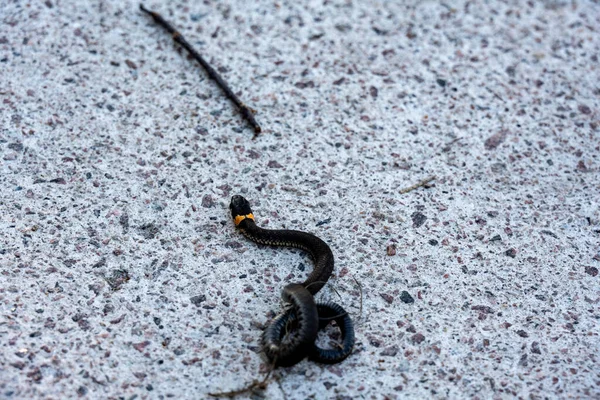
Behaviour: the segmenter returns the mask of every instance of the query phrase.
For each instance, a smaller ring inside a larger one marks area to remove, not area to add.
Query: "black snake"
[[[282,299],[292,307],[272,320],[262,336],[263,351],[274,364],[280,366],[292,366],[307,356],[314,361],[331,364],[344,360],[352,351],[355,339],[353,324],[347,312],[340,306],[334,303],[315,303],[313,296],[325,285],[333,270],[334,262],[332,251],[324,241],[309,233],[293,230],[274,230],[264,229],[257,226],[249,202],[242,196],[236,195],[231,198],[230,209],[235,225],[244,236],[258,244],[299,248],[309,253],[314,261],[314,269],[302,284],[289,284],[282,290]],[[322,349],[315,344],[318,330],[323,328],[334,319],[341,330],[341,345],[335,349]]]

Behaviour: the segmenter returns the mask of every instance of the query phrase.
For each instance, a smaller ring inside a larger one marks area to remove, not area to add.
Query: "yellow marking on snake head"
[[[237,227],[244,219],[250,219],[254,220],[254,217],[252,213],[244,215],[238,215],[234,218],[234,222]]]

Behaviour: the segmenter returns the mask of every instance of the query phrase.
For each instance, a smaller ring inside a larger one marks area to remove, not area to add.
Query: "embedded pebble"
[[[418,228],[424,224],[427,219],[427,217],[423,214],[419,212],[414,212],[411,217],[413,222],[413,228]]]
[[[381,293],[380,295],[388,304],[392,304],[393,303],[394,297],[386,293]]]
[[[410,341],[414,344],[418,344],[422,343],[425,339],[425,337],[423,334],[419,333],[417,333],[410,338]]]
[[[402,292],[400,296],[401,301],[407,304],[414,303],[414,298],[406,291],[402,291]]]
[[[203,302],[206,301],[206,295],[197,295],[199,296],[194,296],[190,298],[190,302],[195,305],[198,306]]]
[[[515,258],[517,254],[517,253],[516,249],[512,248],[507,250],[506,250],[505,254],[510,257],[513,258]]]
[[[387,246],[386,253],[388,256],[392,256],[396,255],[397,250],[395,245],[392,244]]]

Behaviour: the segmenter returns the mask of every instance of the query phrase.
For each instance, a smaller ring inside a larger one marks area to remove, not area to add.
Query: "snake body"
[[[340,362],[346,358],[351,354],[355,340],[353,323],[347,312],[338,304],[331,302],[325,303],[316,303],[319,320],[319,329],[324,329],[332,320],[336,322],[341,332],[341,342],[337,349],[322,349],[313,342],[308,347],[308,354],[304,353],[310,360],[325,364],[334,364]],[[279,344],[285,335],[288,327],[293,326],[302,322],[297,321],[298,317],[293,309],[276,316],[263,334],[263,346],[266,347],[273,343]],[[273,360],[273,354],[265,350],[269,358]],[[301,360],[291,360],[297,362]]]
[[[302,284],[313,296],[325,285],[333,270],[334,264],[334,259],[332,251],[324,241],[314,235],[305,232],[294,230],[273,230],[260,228],[255,223],[253,214],[247,200],[241,196],[233,196],[230,207],[232,211],[232,215],[240,232],[249,239],[257,243],[265,245],[298,248],[307,252],[311,255],[314,263],[314,268],[308,277]]]
[[[314,269],[303,283],[287,285],[282,292],[282,300],[292,305],[287,311],[277,317],[269,324],[262,337],[263,350],[269,359],[277,365],[292,366],[307,356],[316,361],[324,363],[335,363],[341,361],[351,353],[354,342],[354,329],[351,319],[341,306],[334,303],[315,303],[313,296],[326,284],[333,270],[334,260],[332,251],[324,241],[312,234],[295,230],[276,230],[264,229],[257,226],[249,203],[243,196],[235,195],[231,199],[230,208],[232,217],[237,228],[247,238],[257,243],[265,245],[290,247],[302,249],[310,254],[314,263]],[[327,325],[331,320],[335,320],[342,334],[342,343],[339,349],[323,350],[314,345],[318,330]]]
[[[296,284],[289,284],[282,290],[282,300],[287,303],[291,304],[297,318],[294,328],[288,336],[285,342],[281,341],[285,335],[285,329],[289,324],[271,323],[267,328],[262,337],[263,350],[270,360],[274,360],[277,365],[284,366],[292,366],[306,357],[306,348],[312,344],[316,338],[319,327],[319,317],[318,310],[313,297],[302,285]]]

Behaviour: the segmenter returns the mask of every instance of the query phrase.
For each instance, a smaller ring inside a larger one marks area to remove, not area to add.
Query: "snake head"
[[[234,195],[231,200],[230,206],[231,214],[236,226],[243,220],[247,218],[254,219],[250,205],[250,203],[242,196],[238,195]]]

